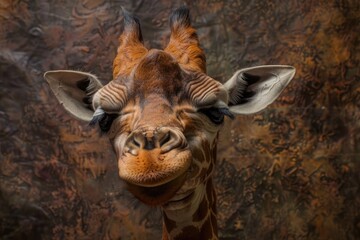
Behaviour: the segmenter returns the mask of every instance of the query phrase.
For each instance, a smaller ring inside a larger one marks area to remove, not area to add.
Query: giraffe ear
[[[53,71],[49,71],[44,74],[44,77],[49,84],[50,87],[59,102],[65,109],[67,111],[77,119],[89,122],[92,118],[94,111],[92,107],[92,98],[95,93],[103,86],[97,78],[97,77],[91,74],[84,72],[68,70],[57,70]]]
[[[295,75],[295,67],[284,65],[263,65],[265,66],[260,66],[243,69],[236,72],[224,85],[228,92],[229,98],[229,105],[231,112],[239,114],[250,114],[258,112],[262,110],[275,101],[282,91],[288,84]]]

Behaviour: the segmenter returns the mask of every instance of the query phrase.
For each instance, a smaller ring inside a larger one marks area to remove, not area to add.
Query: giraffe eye
[[[113,122],[118,116],[117,114],[105,114],[105,115],[99,122],[99,126],[101,130],[101,131],[105,133],[109,131]]]
[[[232,119],[234,119],[234,115],[230,112],[230,110],[226,108],[220,108],[210,107],[212,108],[208,108],[200,109],[199,112],[205,114],[213,123],[218,125],[223,123],[225,115],[231,118]]]
[[[89,124],[91,126],[96,125],[94,124],[98,123],[100,128],[101,132],[106,133],[110,130],[112,123],[118,116],[117,114],[110,114],[106,113],[103,109],[99,108],[95,111],[95,112],[93,117]]]

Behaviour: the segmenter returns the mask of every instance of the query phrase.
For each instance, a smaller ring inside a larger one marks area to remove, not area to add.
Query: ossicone
[[[180,27],[182,27],[186,28],[190,26],[191,22],[190,13],[189,9],[185,6],[181,6],[183,7],[180,7],[174,11],[173,12],[170,17],[170,26],[172,30],[174,30]]]
[[[129,12],[123,7],[121,7],[122,9],[124,20],[124,32],[127,33],[131,33],[135,34],[139,41],[143,43],[143,39],[141,31],[140,21],[138,17],[137,17],[133,14]]]

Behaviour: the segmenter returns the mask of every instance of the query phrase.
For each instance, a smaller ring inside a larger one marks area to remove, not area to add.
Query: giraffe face
[[[217,133],[224,120],[225,115],[231,115],[227,106],[227,93],[222,85],[204,74],[187,71],[181,68],[180,64],[168,53],[158,50],[150,50],[137,64],[129,76],[119,76],[110,83],[99,90],[94,96],[93,109],[101,109],[101,119],[99,123],[102,130],[108,134],[117,156],[119,175],[127,184],[129,189],[137,198],[150,205],[164,204],[183,186],[182,192],[193,189],[199,184],[207,179],[210,174],[209,167],[212,160],[212,150]]]
[[[169,209],[180,208],[193,199],[198,199],[201,194],[200,186],[204,186],[214,169],[217,136],[226,116],[233,118],[233,114],[249,114],[261,111],[276,99],[295,74],[295,69],[290,66],[273,65],[255,67],[239,70],[223,85],[205,74],[206,66],[204,53],[199,44],[195,29],[191,27],[188,9],[180,8],[173,13],[170,18],[171,35],[169,43],[164,50],[149,50],[143,46],[139,20],[124,10],[124,30],[119,39],[120,42],[117,55],[114,61],[113,80],[104,86],[95,76],[89,73],[67,70],[47,71],[44,76],[61,105],[73,116],[94,125],[98,125],[102,131],[106,132],[117,155],[119,175],[127,184],[130,191],[143,202],[150,205],[161,205]]]

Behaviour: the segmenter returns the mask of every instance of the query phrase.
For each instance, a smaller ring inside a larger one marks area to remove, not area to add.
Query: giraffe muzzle
[[[157,128],[143,128],[133,131],[127,138],[124,145],[124,152],[120,154],[118,162],[119,168],[119,176],[133,189],[139,189],[133,194],[138,196],[141,188],[141,198],[148,193],[149,199],[158,197],[163,195],[160,189],[169,188],[164,186],[176,185],[177,190],[180,186],[179,179],[183,179],[183,176],[187,174],[192,160],[192,155],[184,135],[178,130],[167,127]],[[169,200],[170,195],[164,199]],[[157,197],[154,193],[158,193]]]

